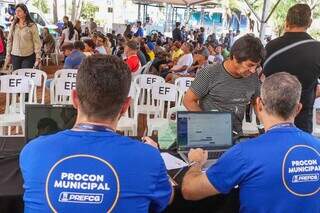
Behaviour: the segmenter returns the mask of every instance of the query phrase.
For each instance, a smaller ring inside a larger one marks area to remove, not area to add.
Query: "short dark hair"
[[[69,50],[73,50],[74,48],[74,44],[70,42],[63,44],[63,46],[61,48],[62,51]]]
[[[91,118],[106,119],[115,119],[119,112],[122,105],[128,96],[131,83],[131,73],[129,70],[127,65],[119,58],[115,56],[109,56],[97,54],[84,59],[77,73],[76,88],[78,95],[82,112]]]
[[[133,40],[129,40],[128,42],[127,40],[126,47],[127,45],[130,49],[135,50],[139,50],[139,45],[137,41]]]
[[[176,27],[180,27],[181,23],[180,22],[176,22]]]
[[[85,46],[83,42],[81,41],[75,41],[74,44],[74,48],[82,51],[85,49]]]
[[[192,52],[193,52],[194,48],[194,45],[192,43],[188,42],[184,42],[183,44],[188,47],[189,51]]]
[[[137,22],[138,25],[142,25],[142,22],[141,21],[137,21]]]
[[[311,16],[312,14],[311,9],[308,4],[297,4],[293,6],[288,10],[288,11],[286,19],[288,25],[291,26],[303,27],[307,27],[310,25],[311,21]]]
[[[90,47],[93,49],[95,49],[95,44],[93,40],[91,39],[88,39],[84,40],[84,42],[85,43]]]
[[[232,47],[230,53],[230,58],[233,59],[235,58],[239,64],[240,63],[249,60],[256,63],[263,60],[266,54],[266,51],[260,39],[250,35],[245,35],[237,40]]]

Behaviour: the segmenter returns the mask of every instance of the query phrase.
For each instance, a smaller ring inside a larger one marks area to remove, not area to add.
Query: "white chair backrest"
[[[167,118],[168,111],[171,107],[171,105],[173,102],[175,106],[176,105],[177,95],[177,90],[175,85],[169,83],[165,83],[163,84],[154,84],[152,88],[152,97],[157,107],[158,106],[160,109],[160,118]],[[165,108],[166,105],[166,110]]]
[[[25,94],[29,94],[29,99],[28,103],[32,103],[33,98],[34,84],[34,83],[31,79],[24,76],[14,75],[3,75],[5,76],[0,76],[0,93],[6,93],[6,98],[5,113],[18,113],[23,114],[24,112],[25,98]]]
[[[33,80],[35,87],[34,86],[33,97],[32,103],[38,103],[37,98],[37,87],[40,87],[41,89],[41,99],[40,103],[43,104],[44,104],[45,94],[45,83],[47,79],[47,74],[43,71],[36,69],[17,69],[19,70],[15,70],[12,74],[14,74],[24,76],[29,78]]]
[[[136,121],[138,117],[137,112],[138,103],[139,99],[140,91],[140,87],[133,82],[131,84],[130,90],[128,96],[131,97],[130,109],[130,117],[128,112],[126,112],[125,116],[127,117],[134,118]]]
[[[60,77],[53,79],[50,85],[50,94],[51,104],[71,104],[71,91],[76,88],[76,78],[74,77],[68,77],[65,75],[62,77]]]
[[[142,74],[135,77],[133,83],[135,83],[140,88],[141,92],[140,92],[138,105],[141,106],[148,107],[152,107],[155,105],[154,104],[151,91],[154,84],[163,84],[166,82],[165,81],[162,77],[154,75],[148,74]]]
[[[62,69],[57,71],[56,71],[54,75],[54,78],[66,77],[67,78],[76,78],[77,74],[77,71],[79,70],[75,69]]]
[[[148,74],[151,66],[153,62],[154,61],[149,61],[149,62],[145,64],[145,65],[141,67],[141,69],[140,73],[143,74]]]
[[[188,90],[191,85],[191,84],[194,79],[195,78],[189,77],[179,77],[181,78],[177,78],[175,82],[176,87],[180,90],[185,92],[186,91]]]
[[[177,78],[175,82],[176,88],[177,86],[178,94],[177,101],[177,105],[182,105],[183,100],[182,102],[184,96],[186,92],[189,88],[190,87],[192,82],[195,79],[191,77],[179,77],[181,78]]]
[[[165,83],[165,81],[162,77],[150,74],[141,74],[139,75],[138,75],[134,78],[134,82],[142,89],[151,89],[153,84],[158,83]]]

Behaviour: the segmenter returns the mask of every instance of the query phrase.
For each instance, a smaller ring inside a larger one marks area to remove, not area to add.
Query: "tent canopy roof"
[[[136,0],[137,3],[147,3],[145,4],[152,3],[166,3],[176,5],[193,5],[202,3],[206,2],[210,2],[212,0]]]

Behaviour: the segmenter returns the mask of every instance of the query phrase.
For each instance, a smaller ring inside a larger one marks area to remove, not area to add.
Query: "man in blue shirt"
[[[136,37],[143,37],[144,35],[144,30],[143,30],[141,21],[137,21],[137,27],[138,29],[134,35]]]
[[[123,213],[127,212],[144,213],[149,211],[160,212],[165,209],[172,197],[172,188],[169,182],[166,168],[158,150],[150,145],[116,134],[117,123],[120,118],[127,110],[131,101],[128,95],[131,79],[131,74],[126,64],[120,59],[114,56],[95,55],[89,57],[82,62],[77,74],[77,85],[76,90],[72,91],[72,98],[74,106],[78,112],[76,124],[73,129],[64,131],[51,136],[42,136],[32,141],[25,146],[20,156],[20,165],[24,180],[24,190],[25,213],[36,212],[106,212]]]
[[[75,44],[69,43],[62,47],[62,50],[64,54],[66,57],[63,68],[66,69],[78,69],[83,59],[86,57],[84,53],[83,52],[85,48],[84,43],[81,41],[77,41],[73,43]]]
[[[320,141],[307,133],[294,126],[294,119],[303,106],[300,104],[301,86],[297,78],[287,73],[281,72],[268,77],[264,82],[261,89],[261,96],[256,101],[256,109],[257,115],[264,125],[266,133],[258,137],[236,145],[229,150],[212,166],[203,174],[201,170],[207,159],[207,152],[200,149],[191,150],[188,156],[193,165],[185,175],[182,186],[182,192],[184,197],[189,200],[198,200],[219,193],[227,193],[238,185],[240,189],[240,212],[250,212],[255,213],[270,212],[311,213],[320,212],[320,184],[319,180],[320,174]]]

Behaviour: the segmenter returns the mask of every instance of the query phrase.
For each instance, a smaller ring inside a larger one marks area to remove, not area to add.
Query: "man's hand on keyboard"
[[[189,153],[188,154],[188,158],[190,163],[194,162],[199,163],[202,168],[203,166],[207,161],[208,157],[208,151],[206,151],[200,148],[196,148],[198,149],[190,149]]]

